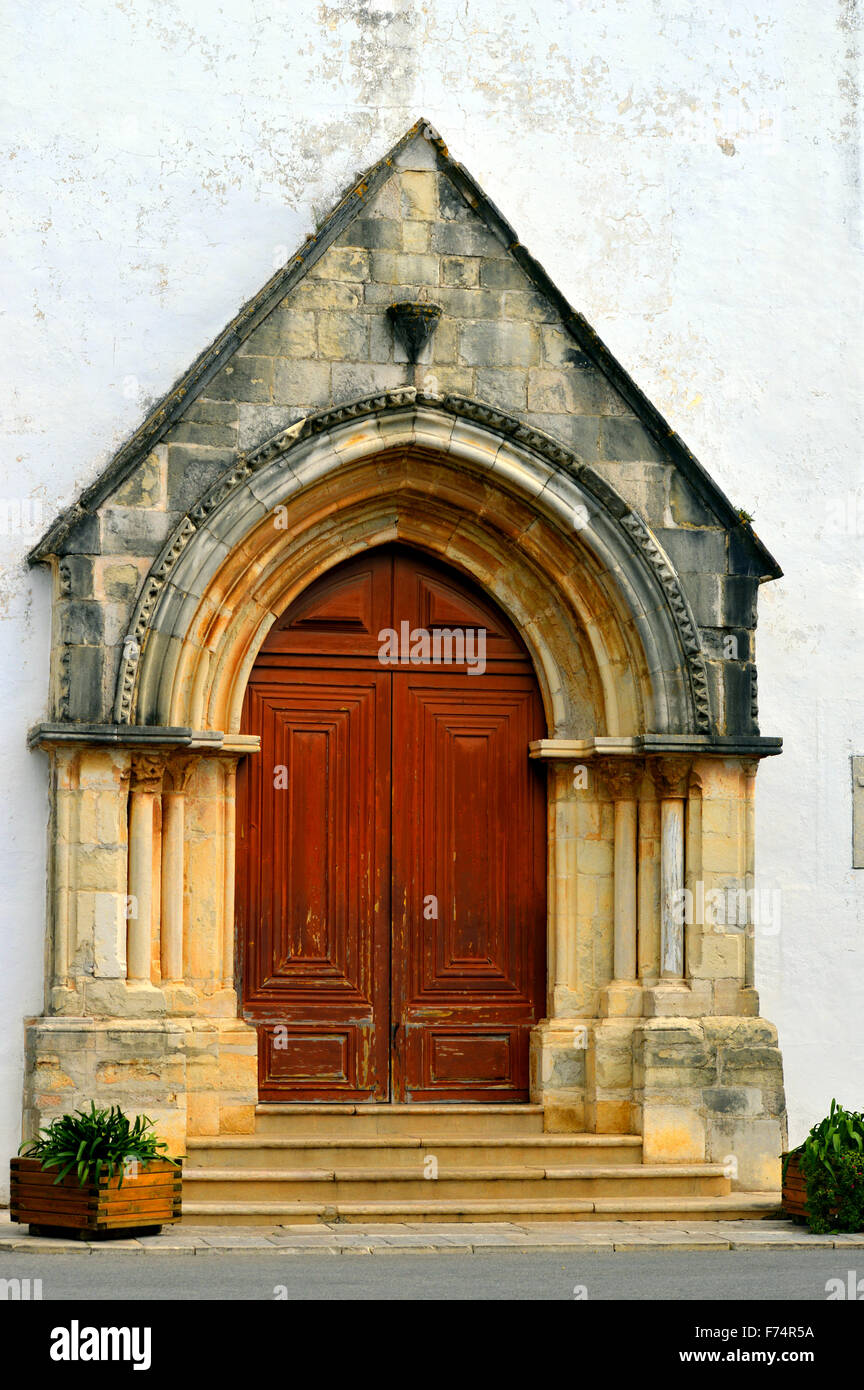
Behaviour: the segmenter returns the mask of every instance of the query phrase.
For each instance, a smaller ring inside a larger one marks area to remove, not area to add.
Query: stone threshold
[[[284,1255],[317,1254],[332,1255],[414,1253],[478,1254],[509,1249],[518,1252],[640,1253],[828,1249],[864,1249],[864,1233],[815,1235],[804,1228],[787,1221],[695,1222],[607,1222],[603,1223],[535,1222],[522,1226],[515,1223],[328,1223],[258,1227],[179,1227],[159,1235],[129,1240],[91,1242],[32,1236],[0,1213],[0,1252],[43,1254],[78,1253],[198,1256],[237,1253]]]

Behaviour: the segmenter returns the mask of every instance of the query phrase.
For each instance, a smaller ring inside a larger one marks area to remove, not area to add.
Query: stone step
[[[281,1201],[184,1201],[182,1223],[189,1225],[316,1225],[322,1222],[379,1222],[383,1223],[484,1221],[521,1223],[565,1220],[584,1221],[732,1221],[775,1217],[781,1212],[778,1192],[738,1192],[727,1195],[700,1197],[677,1197],[529,1199],[500,1198],[493,1200],[404,1200],[327,1202],[310,1200],[288,1203]]]
[[[263,1168],[409,1168],[414,1172],[431,1153],[449,1166],[464,1168],[522,1165],[539,1166],[607,1167],[637,1163],[641,1160],[641,1137],[629,1135],[567,1134],[447,1136],[372,1135],[358,1136],[352,1133],[350,1137],[317,1135],[289,1137],[267,1135],[191,1138],[186,1142],[190,1164],[196,1168],[258,1169]]]
[[[461,1168],[451,1163],[439,1165],[436,1178],[425,1178],[421,1164],[415,1163],[413,1170],[406,1167],[235,1169],[190,1168],[183,1175],[183,1201],[268,1203],[323,1200],[328,1203],[379,1201],[397,1197],[409,1201],[424,1201],[434,1184],[435,1200],[577,1199],[663,1197],[708,1197],[728,1195],[732,1186],[722,1165],[622,1165],[589,1169],[561,1164],[542,1166],[523,1165]]]
[[[456,1104],[411,1104],[303,1105],[261,1104],[256,1107],[256,1135],[289,1137],[315,1134],[336,1137],[355,1137],[361,1135],[416,1135],[421,1124],[424,1136],[469,1134],[475,1136],[543,1134],[543,1106],[524,1104]]]

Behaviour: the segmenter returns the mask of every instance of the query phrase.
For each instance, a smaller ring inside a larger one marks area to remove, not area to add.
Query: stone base
[[[257,1091],[257,1031],[240,1020],[212,1018],[114,1019],[62,1016],[30,1019],[26,1026],[26,1072],[22,1137],[29,1139],[54,1118],[75,1109],[118,1104],[129,1114],[148,1114],[173,1156],[184,1155],[189,1134],[253,1133]]]
[[[615,1018],[622,1017],[637,1018],[643,1015],[643,989],[641,983],[634,981],[613,981],[599,992],[598,1013],[601,1018]]]
[[[775,1026],[756,1016],[687,1016],[701,992],[685,984],[658,984],[652,993],[652,1008],[664,999],[681,1010],[678,1015],[655,1017],[616,1016],[543,1020],[533,1031],[531,1046],[531,1099],[544,1106],[546,1131],[642,1134],[644,1162],[651,1164],[705,1162],[726,1164],[736,1189],[772,1191],[780,1185],[780,1156],[787,1144],[782,1064]]]
[[[708,1161],[727,1164],[734,1188],[763,1191],[780,1188],[780,1156],[787,1144],[782,1062],[775,1026],[758,1017],[716,1016],[699,1018],[671,1017],[643,1019],[634,1032],[634,1098],[643,1139],[643,1160],[648,1163]]]
[[[544,1105],[544,1128],[551,1132],[577,1132],[585,1129],[586,1071],[586,1056],[595,1019],[544,1019],[532,1030],[530,1048],[530,1092],[532,1103]]]

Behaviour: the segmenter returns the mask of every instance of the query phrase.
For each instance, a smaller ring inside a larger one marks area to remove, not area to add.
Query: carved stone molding
[[[118,723],[132,723],[138,674],[150,625],[166,583],[187,545],[215,510],[254,474],[302,441],[356,420],[400,410],[428,409],[476,423],[533,451],[554,467],[568,471],[597,502],[599,509],[618,523],[660,585],[677,630],[690,685],[695,732],[710,732],[711,718],[706,671],[697,628],[678,579],[643,522],[603,478],[551,436],[485,404],[456,395],[437,395],[408,386],[376,394],[302,419],[246,454],[241,454],[236,464],[224,473],[179,524],[156,559],[144,583],[124,645],[116,689],[115,718]]]
[[[698,631],[686,599],[676,576],[643,522],[635,513],[631,512],[621,518],[621,525],[642,550],[658,577],[674,617],[684,648],[693,698],[698,732],[708,732],[712,726],[707,674]]]

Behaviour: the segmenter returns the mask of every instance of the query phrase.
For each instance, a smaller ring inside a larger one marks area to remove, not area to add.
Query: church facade
[[[774,1193],[786,1140],[782,1065],[775,1027],[761,1016],[754,981],[754,789],[761,759],[780,753],[781,739],[759,733],[754,639],[758,588],[781,571],[753,531],[580,315],[567,304],[513,229],[423,120],[353,186],[302,249],[237,316],[30,556],[54,575],[51,718],[31,730],[30,744],[48,752],[51,802],[45,1010],[27,1022],[24,1133],[90,1098],[152,1115],[178,1154],[200,1140],[257,1135],[263,1107],[406,1107],[535,1107],[545,1133],[638,1137],[644,1165],[726,1165],[731,1192]]]

